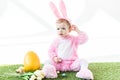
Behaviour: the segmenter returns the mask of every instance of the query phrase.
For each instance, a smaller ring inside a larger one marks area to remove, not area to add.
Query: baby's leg
[[[73,61],[64,60],[59,64],[61,65],[60,68],[61,66],[60,71],[71,71],[71,67],[70,69],[71,64]]]
[[[79,71],[81,67],[80,64],[80,59],[75,59],[77,60],[73,61],[74,62],[70,65],[71,71]]]
[[[88,69],[88,64],[85,60],[81,59],[76,59],[71,65],[71,70],[74,71],[78,71],[83,68],[86,69]]]

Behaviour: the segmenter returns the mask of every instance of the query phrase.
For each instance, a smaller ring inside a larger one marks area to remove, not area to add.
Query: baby
[[[79,30],[77,26],[73,25],[71,25],[69,21],[65,19],[61,18],[56,21],[56,22],[58,38],[57,37],[51,45],[48,53],[50,59],[49,59],[45,65],[44,64],[43,70],[46,75],[47,78],[56,78],[57,76],[57,71],[77,71],[76,76],[76,77],[86,79],[93,79],[93,75],[91,71],[88,68],[88,64],[85,60],[79,59],[78,55],[77,54],[77,49],[79,44],[82,44],[86,42],[87,40],[87,36],[84,32]],[[72,31],[78,32],[76,33],[79,35],[75,36],[68,34]]]

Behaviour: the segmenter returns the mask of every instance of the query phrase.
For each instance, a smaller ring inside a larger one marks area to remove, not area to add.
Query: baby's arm
[[[76,25],[72,25],[72,30],[76,32],[77,32],[78,35],[75,39],[75,40],[77,44],[81,44],[85,43],[88,39],[88,38],[85,32],[79,30],[79,29]]]
[[[56,49],[57,41],[56,39],[51,45],[48,53],[50,59],[57,63],[63,62],[62,61],[62,59],[58,57],[57,58],[57,54]]]
[[[55,42],[56,44],[55,40],[50,46],[48,53],[49,58],[50,58],[52,61],[54,57],[58,55],[56,53],[56,49]]]

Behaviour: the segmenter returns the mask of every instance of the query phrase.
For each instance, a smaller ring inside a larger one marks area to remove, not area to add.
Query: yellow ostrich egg
[[[24,58],[24,70],[27,71],[34,71],[38,69],[40,69],[41,65],[40,67],[40,60],[38,55],[33,51],[29,51],[29,53],[28,51]]]

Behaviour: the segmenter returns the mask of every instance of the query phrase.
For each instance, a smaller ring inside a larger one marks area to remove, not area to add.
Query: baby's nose
[[[62,32],[62,29],[58,30],[61,32]]]

